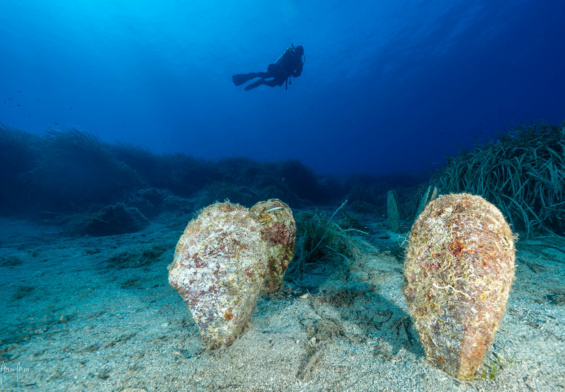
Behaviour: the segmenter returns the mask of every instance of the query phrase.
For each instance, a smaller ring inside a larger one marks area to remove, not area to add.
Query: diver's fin
[[[232,79],[235,86],[237,86],[241,85],[250,80],[258,76],[260,76],[256,73],[249,73],[247,74],[237,74],[232,76]]]
[[[245,87],[245,90],[248,91],[257,87],[263,84],[265,84],[265,79],[260,79],[253,83],[252,83]]]

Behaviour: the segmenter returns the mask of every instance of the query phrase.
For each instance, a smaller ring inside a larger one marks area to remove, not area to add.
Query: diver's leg
[[[282,79],[273,78],[275,79],[267,80],[263,83],[271,87],[279,86],[282,86],[286,79]]]
[[[263,78],[268,76],[268,74],[264,72],[252,72],[254,73],[242,74],[237,74],[232,76],[232,79],[235,86],[238,86],[243,84],[248,81],[257,77],[259,77]]]
[[[258,79],[260,80],[256,81],[245,87],[245,90],[249,91],[250,90],[255,88],[263,84],[265,84],[265,79]]]

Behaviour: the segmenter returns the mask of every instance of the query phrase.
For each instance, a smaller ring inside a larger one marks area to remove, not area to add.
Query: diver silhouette
[[[277,60],[274,64],[269,64],[267,72],[256,72],[245,74],[237,74],[232,76],[233,83],[237,86],[241,85],[252,79],[259,77],[260,79],[246,86],[244,90],[250,90],[262,85],[266,85],[271,87],[278,86],[282,86],[286,81],[285,89],[288,88],[288,84],[292,84],[290,77],[300,77],[304,63],[304,50],[302,46],[294,46],[292,43]]]

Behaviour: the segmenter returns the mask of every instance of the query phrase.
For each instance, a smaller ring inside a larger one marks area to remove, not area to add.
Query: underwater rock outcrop
[[[428,360],[436,367],[461,380],[469,380],[473,378],[494,338],[504,313],[514,275],[515,252],[513,235],[501,212],[493,205],[480,197],[467,194],[452,194],[442,196],[429,204],[417,219],[412,228],[404,269],[406,284],[404,291],[413,321]]]
[[[250,320],[263,284],[267,268],[268,248],[264,230],[258,218],[244,207],[226,202],[217,203],[203,209],[197,217],[189,222],[176,247],[174,261],[169,268],[169,282],[179,293],[188,306],[199,329],[206,348],[214,348],[231,343],[242,333]]]
[[[266,293],[274,293],[280,289],[285,272],[294,255],[296,232],[296,224],[293,216],[292,211],[288,205],[278,199],[269,199],[268,201],[256,203],[251,209],[251,212],[256,215],[263,227],[268,243],[268,267],[262,292]]]
[[[122,203],[118,203],[103,208],[93,214],[85,216],[82,229],[86,234],[99,237],[102,236],[115,235],[138,232],[149,225],[149,221],[137,208],[128,206]]]
[[[151,219],[159,215],[164,212],[187,213],[193,210],[192,200],[187,199],[173,194],[169,191],[165,189],[151,188],[144,188],[130,194],[127,202],[128,206],[136,207],[142,214]]]

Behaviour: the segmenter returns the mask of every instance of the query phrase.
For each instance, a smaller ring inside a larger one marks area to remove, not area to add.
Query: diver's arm
[[[293,71],[292,76],[296,77],[300,76],[303,69],[303,64],[301,61],[297,68]]]

